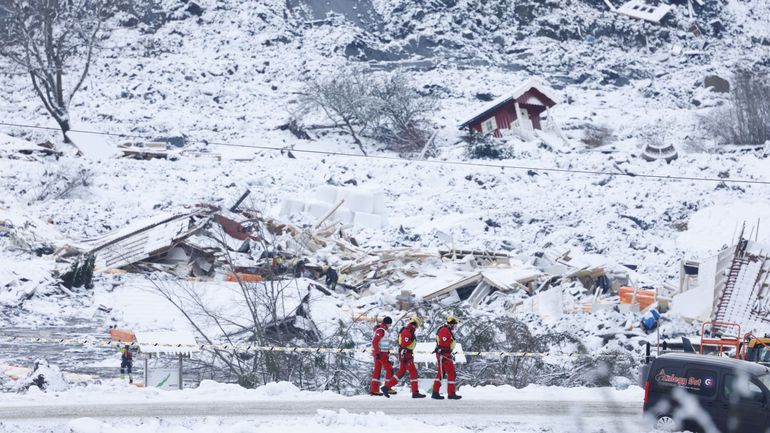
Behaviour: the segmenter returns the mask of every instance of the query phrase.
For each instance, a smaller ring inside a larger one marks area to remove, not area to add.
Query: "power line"
[[[417,163],[439,165],[446,165],[504,169],[576,174],[600,176],[627,177],[633,177],[647,179],[704,182],[752,184],[761,185],[770,185],[770,181],[746,179],[737,179],[685,176],[675,176],[651,174],[642,174],[623,172],[611,172],[595,170],[569,169],[554,167],[545,167],[504,164],[499,164],[465,161],[415,160],[411,160],[398,157],[378,155],[366,155],[342,152],[324,151],[319,150],[279,148],[266,146],[239,144],[221,142],[205,141],[205,143],[216,146],[233,147],[272,151],[284,151],[288,150],[294,153],[301,153],[314,155],[335,156],[340,156],[356,158],[375,159],[403,163]],[[152,137],[130,134],[103,132],[72,129],[69,132],[147,140],[152,140]],[[51,130],[58,131],[60,128],[1,122],[0,125],[21,128]],[[195,140],[200,143],[204,140]]]

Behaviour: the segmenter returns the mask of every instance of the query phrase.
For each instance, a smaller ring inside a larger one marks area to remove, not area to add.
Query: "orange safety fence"
[[[262,276],[257,274],[237,273],[231,273],[226,274],[226,281],[231,282],[236,282],[240,280],[242,282],[262,282]]]

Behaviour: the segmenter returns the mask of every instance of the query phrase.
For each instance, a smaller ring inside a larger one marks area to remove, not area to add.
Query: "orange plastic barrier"
[[[634,296],[634,292],[636,289],[636,303],[640,305],[640,310],[644,310],[654,303],[656,302],[656,290],[643,290],[630,287],[622,287],[619,289],[620,303],[623,304],[631,304]]]
[[[236,273],[228,273],[226,277],[226,281],[231,282],[236,282],[239,280],[243,282],[262,282],[262,276],[257,274]],[[237,279],[236,277],[237,274]]]
[[[123,329],[113,328],[109,332],[110,336],[112,340],[127,343],[132,343],[135,339],[135,335],[133,331]]]

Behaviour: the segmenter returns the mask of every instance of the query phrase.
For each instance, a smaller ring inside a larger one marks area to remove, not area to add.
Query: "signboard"
[[[167,390],[178,390],[180,382],[179,371],[178,366],[148,365],[146,388],[152,387]]]
[[[148,371],[146,387],[153,387],[168,390],[179,390],[179,372],[177,367],[168,367],[166,368],[149,368]]]

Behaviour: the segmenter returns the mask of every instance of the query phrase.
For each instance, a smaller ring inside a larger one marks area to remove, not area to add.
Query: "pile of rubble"
[[[534,257],[512,257],[506,252],[465,250],[456,248],[432,249],[405,247],[373,249],[361,246],[348,232],[350,218],[335,216],[341,206],[332,207],[332,203],[350,201],[348,212],[359,213],[380,208],[376,193],[366,197],[360,192],[326,188],[323,217],[318,224],[303,228],[239,207],[248,195],[248,190],[229,210],[202,204],[180,213],[160,214],[150,219],[136,222],[100,237],[75,242],[64,238],[42,222],[4,220],[2,229],[23,251],[34,251],[48,261],[53,257],[55,265],[46,268],[47,279],[31,282],[25,296],[29,298],[40,285],[58,285],[59,290],[69,294],[77,287],[90,287],[92,274],[107,273],[111,274],[164,272],[178,279],[197,281],[252,282],[298,278],[318,280],[326,276],[327,287],[357,298],[380,293],[379,300],[400,310],[411,310],[422,302],[445,305],[464,303],[471,308],[483,308],[494,303],[509,312],[530,312],[549,317],[577,311],[589,312],[610,309],[619,304],[628,311],[638,312],[665,298],[661,293],[642,291],[643,283],[632,267],[608,263],[600,256],[571,255],[569,251],[547,250]],[[320,281],[315,287],[328,292]],[[12,283],[0,280],[0,286]]]

